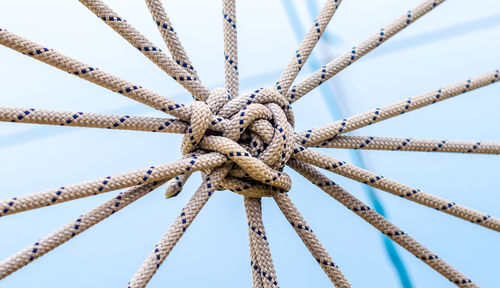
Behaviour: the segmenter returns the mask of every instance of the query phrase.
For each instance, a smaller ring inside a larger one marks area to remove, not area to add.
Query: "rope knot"
[[[291,186],[291,178],[282,170],[291,156],[294,136],[293,127],[293,114],[288,102],[283,95],[273,89],[263,88],[233,98],[227,90],[220,88],[215,88],[211,93],[206,102],[195,101],[190,105],[191,115],[187,130],[182,142],[181,150],[184,155],[197,151],[214,151],[224,154],[235,164],[227,177],[223,180],[220,188],[229,190],[250,197],[258,197],[269,196],[275,191],[279,190],[288,191]],[[177,186],[179,190],[182,185],[179,181]]]

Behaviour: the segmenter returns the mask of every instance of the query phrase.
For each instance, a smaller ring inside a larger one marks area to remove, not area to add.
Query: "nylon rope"
[[[145,1],[161,31],[173,58],[169,57],[102,2],[97,0],[80,0],[83,4],[189,91],[197,101],[186,106],[35,43],[0,28],[0,44],[118,93],[179,118],[175,119],[144,117],[130,117],[114,128],[149,131],[154,125],[166,125],[164,121],[174,121],[169,131],[185,133],[181,146],[182,158],[173,162],[6,200],[0,202],[0,216],[12,214],[127,187],[133,187],[122,194],[138,191],[137,198],[151,188],[173,178],[171,183],[182,184],[195,171],[202,171],[203,182],[129,283],[128,287],[145,287],[215,190],[230,190],[244,196],[247,203],[250,228],[254,225],[261,234],[250,233],[250,256],[253,263],[259,264],[258,273],[252,272],[256,287],[271,287],[278,284],[266,239],[257,237],[265,234],[258,197],[272,197],[311,253],[336,287],[350,287],[349,283],[286,194],[291,189],[291,178],[282,170],[292,157],[335,172],[345,176],[500,232],[500,221],[485,214],[423,192],[305,148],[299,145],[318,145],[344,131],[335,130],[336,124],[304,133],[295,134],[293,113],[290,106],[290,95],[282,95],[277,88],[260,88],[245,94],[239,94],[236,37],[235,0],[223,0],[226,76],[226,88],[219,88],[209,91],[198,79],[177,37],[170,31],[162,31],[164,25],[171,24],[160,2]],[[0,114],[4,121],[22,122],[46,124],[71,124],[75,126],[109,128],[123,116],[83,113],[76,117],[72,112],[5,108]],[[497,81],[497,71],[440,90],[438,96],[434,93],[417,97],[416,103],[399,104],[374,114],[382,116],[358,116],[345,124],[350,131],[377,120],[386,119],[400,113],[430,104]],[[412,11],[392,24],[377,39],[363,42],[354,53],[357,59],[400,30],[443,1],[425,1]],[[9,274],[30,262],[31,257],[40,256],[65,242],[68,229],[63,227],[63,231],[48,235],[39,256],[21,252],[1,268]],[[83,231],[109,215],[109,204],[115,206],[120,195],[85,215],[90,217]],[[438,271],[453,281],[466,279],[439,260],[420,258],[430,265],[441,265],[443,269]],[[317,42],[312,35],[303,51],[304,62]],[[327,67],[327,79],[334,75],[339,66],[330,63]],[[317,22],[324,30],[334,12],[325,13],[325,21]],[[292,72],[285,82],[292,82],[297,72]],[[135,196],[130,196],[123,205],[133,202]],[[474,283],[454,283],[459,286],[470,286]],[[297,64],[293,64],[291,71],[297,71]],[[32,253],[38,253],[38,248],[31,248]],[[307,91],[318,83],[313,81]],[[59,238],[52,245],[52,237]],[[316,80],[317,72],[310,76]],[[299,91],[305,91],[299,83]]]

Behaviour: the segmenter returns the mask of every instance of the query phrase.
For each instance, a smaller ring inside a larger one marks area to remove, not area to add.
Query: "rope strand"
[[[470,222],[476,224],[483,226],[492,230],[500,232],[500,219],[491,216],[486,214],[427,193],[400,183],[347,163],[309,149],[299,148],[295,150],[294,158],[330,171],[343,176],[390,193],[448,214],[452,215]]]
[[[197,190],[183,209],[177,218],[155,247],[153,251],[144,262],[128,284],[127,288],[140,288],[145,287],[177,243],[187,229],[204,206],[222,180],[228,173],[232,165],[230,163],[220,168],[216,168],[213,172],[206,176],[204,180]]]
[[[122,209],[163,184],[166,181],[161,181],[142,185],[131,188],[123,192],[84,214],[62,227],[4,260],[0,264],[0,279],[4,278],[18,270],[70,240],[76,236],[102,221],[116,212]]]
[[[68,126],[113,129],[144,131],[153,132],[172,133],[185,134],[188,125],[184,122],[176,119],[172,119],[152,117],[146,117],[122,115],[104,114],[81,112],[59,111],[29,108],[18,108],[0,107],[0,121],[8,122],[55,125],[60,126]]]
[[[185,158],[169,163],[119,174],[81,183],[35,193],[0,201],[0,217],[25,211],[53,205],[72,200],[91,196],[132,186],[164,180],[168,180],[180,174],[213,168],[221,165],[227,161],[226,157],[216,152],[207,154]]]
[[[307,93],[320,85],[350,65],[363,56],[377,47],[391,37],[396,34],[443,2],[445,0],[425,0],[415,7],[387,26],[381,29],[376,33],[350,50],[346,52],[317,71],[312,74],[297,85],[291,88],[288,92],[287,97],[291,102],[295,102]]]
[[[159,48],[151,42],[103,2],[99,0],[78,0],[84,5],[143,54],[155,64],[164,71],[185,88],[197,99],[202,100],[206,100],[210,92],[192,73],[188,72],[170,58]]]
[[[276,89],[281,93],[284,91],[288,91],[300,70],[306,62],[309,56],[324,32],[331,20],[342,0],[328,0],[325,4],[308,32],[300,44],[297,50],[288,65],[282,73],[276,85]]]
[[[492,154],[500,154],[500,143],[496,142],[463,141],[455,140],[441,140],[425,139],[403,138],[356,136],[348,136],[338,135],[329,142],[322,142],[326,145],[317,145],[314,147],[327,148],[356,149],[371,150],[411,151],[434,152],[463,153]]]
[[[274,193],[273,198],[284,215],[290,223],[307,248],[327,275],[330,280],[337,288],[344,287],[352,287],[348,281],[322,245],[310,227],[302,216],[286,193],[282,192],[283,193]]]
[[[394,103],[372,111],[352,116],[346,119],[340,120],[327,125],[310,130],[298,133],[298,141],[304,146],[326,146],[328,142],[332,141],[335,136],[367,126],[377,122],[391,118],[419,108],[427,106],[444,100],[488,85],[496,82],[500,80],[499,75],[499,70],[495,70],[442,88],[422,94],[412,98]]]
[[[479,287],[467,277],[425,247],[371,208],[325,176],[312,166],[293,159],[288,163],[291,167],[303,176],[342,204],[351,211],[362,218],[385,235],[428,265],[441,274],[453,283],[460,287]]]

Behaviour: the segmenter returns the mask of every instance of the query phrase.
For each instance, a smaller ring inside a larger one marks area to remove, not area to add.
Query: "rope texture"
[[[411,10],[410,10],[387,26],[381,29],[370,37],[340,56],[309,76],[304,80],[292,88],[288,92],[287,97],[291,102],[295,102],[307,93],[335,75],[360,58],[377,47],[391,37],[402,30],[415,21],[446,0],[425,0]]]
[[[278,206],[303,242],[331,281],[337,288],[344,287],[352,287],[337,265],[332,259],[329,254],[320,242],[310,227],[292,202],[286,193],[282,192],[273,194],[273,197]]]
[[[201,210],[230,169],[232,164],[226,164],[224,167],[215,169],[214,171],[206,176],[203,182],[182,210],[180,214],[168,230],[155,247],[153,251],[148,257],[130,281],[127,287],[132,288],[141,287],[145,287],[160,266],[187,229]]]
[[[96,224],[102,221],[116,212],[122,209],[163,184],[166,181],[160,181],[133,187],[121,193],[86,213],[80,216],[76,219],[41,239],[23,249],[6,259],[0,262],[0,279],[4,278],[49,252],[90,228]]]
[[[300,143],[305,146],[326,146],[328,142],[332,141],[335,136],[357,129],[359,129],[380,121],[385,120],[404,113],[432,104],[496,82],[499,80],[499,69],[491,72],[487,73],[432,91],[385,106],[381,108],[377,108],[372,111],[360,114],[314,129],[298,133]]]
[[[460,153],[496,154],[500,154],[500,144],[493,142],[466,141],[450,140],[437,140],[425,139],[403,138],[355,136],[344,136],[340,135],[335,137],[329,142],[324,142],[325,146],[317,145],[316,147],[351,149],[380,150],[405,151],[441,152]]]
[[[126,21],[100,0],[78,0],[91,11],[142,53],[154,63],[190,92],[196,99],[205,100],[208,96],[210,91],[200,82],[198,78],[189,71],[187,71],[170,58],[159,48],[146,38]],[[175,49],[169,51],[180,51]]]
[[[7,200],[0,201],[0,216],[11,214],[127,187],[133,187],[1,263],[0,272],[3,278],[42,255],[58,246],[172,178],[167,187],[167,198],[177,195],[192,172],[202,170],[204,180],[175,221],[131,280],[128,287],[145,287],[215,190],[227,189],[243,195],[249,223],[250,249],[254,287],[277,287],[278,285],[262,220],[260,197],[272,196],[289,222],[336,287],[350,287],[349,283],[298,211],[286,193],[291,188],[291,179],[282,169],[289,164],[341,202],[457,285],[463,287],[476,287],[474,283],[397,228],[385,219],[302,161],[306,162],[494,230],[500,231],[500,220],[388,179],[305,148],[302,146],[331,147],[352,143],[361,139],[335,136],[454,96],[498,81],[498,70],[370,112],[358,115],[316,129],[294,134],[294,119],[290,104],[337,73],[434,8],[444,0],[425,1],[370,38],[313,74],[295,87],[289,88],[338,7],[340,0],[328,0],[290,63],[273,89],[261,88],[245,94],[239,94],[235,0],[223,0],[224,46],[226,70],[226,88],[217,88],[210,92],[201,82],[174,31],[160,0],[145,0],[173,58],[169,57],[100,0],[79,0],[107,24],[190,92],[196,100],[188,106],[181,104],[40,45],[0,28],[0,44],[67,72],[179,118],[175,119],[126,116],[31,109],[0,108],[0,121],[6,121],[117,129],[185,133],[181,146],[182,158],[174,162]],[[452,142],[439,148],[460,151],[471,146]],[[385,140],[372,138],[374,147],[394,147]],[[413,147],[431,145],[421,140],[403,146]],[[488,149],[498,149],[499,144],[491,143]],[[473,149],[479,151],[491,151],[479,146]]]
[[[248,228],[250,244],[251,265],[254,287],[276,288],[279,287],[277,280],[276,274],[271,256],[271,254],[262,218],[261,202],[261,198],[251,198],[245,197],[244,202],[248,223]]]
[[[146,3],[150,12],[151,13],[156,24],[172,56],[173,60],[195,78],[199,79],[199,78],[189,58],[186,53],[184,48],[177,35],[172,25],[170,20],[167,15],[165,9],[162,4],[160,0],[146,0]]]
[[[290,87],[305,63],[331,20],[342,0],[328,0],[322,9],[308,32],[300,44],[294,56],[291,60],[288,65],[282,73],[276,85],[276,89],[282,93],[282,91],[288,91]]]
[[[334,198],[350,210],[365,220],[392,240],[397,243],[452,282],[461,287],[479,287],[468,278],[447,263],[441,258],[408,235],[374,210],[332,181],[312,166],[293,159],[288,163],[294,169],[314,184]]]
[[[0,121],[9,122],[41,124],[64,126],[86,127],[112,129],[144,131],[170,133],[178,133],[182,134],[186,132],[187,128],[186,123],[177,119],[173,119],[150,117],[143,117],[123,115],[102,114],[82,112],[58,111],[29,108],[16,108],[0,107]]]
[[[397,182],[372,172],[357,167],[347,163],[308,149],[300,148],[295,150],[294,158],[301,161],[317,166],[343,176],[357,181],[412,201],[471,222],[499,232],[500,232],[500,219],[491,216],[456,203],[427,193],[420,190]]]
[[[230,94],[234,96],[239,95],[239,85],[238,58],[236,18],[236,5],[235,0],[222,0],[223,10],[222,9],[223,18],[224,44],[225,68],[225,86],[230,92]]]

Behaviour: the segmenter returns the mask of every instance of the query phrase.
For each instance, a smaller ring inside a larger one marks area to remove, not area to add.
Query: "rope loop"
[[[262,88],[249,93],[232,97],[229,91],[222,88],[216,88],[210,94],[206,101],[195,101],[189,105],[191,115],[186,133],[182,141],[181,150],[184,155],[197,151],[214,151],[225,155],[235,164],[228,176],[222,182],[219,189],[227,189],[239,194],[254,198],[270,196],[276,191],[288,191],[291,186],[291,178],[282,170],[291,156],[294,138],[293,125],[293,113],[286,98],[274,89]],[[220,132],[209,128],[217,125],[223,125],[224,129]],[[176,178],[176,186],[180,189],[179,178]],[[216,120],[220,123],[212,123]]]

